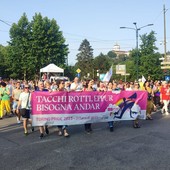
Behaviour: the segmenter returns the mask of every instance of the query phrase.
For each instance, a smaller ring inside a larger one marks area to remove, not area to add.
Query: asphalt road
[[[98,123],[92,125],[93,133],[89,135],[84,133],[84,125],[69,126],[68,129],[70,134],[69,138],[62,137],[58,136],[55,127],[49,127],[50,134],[43,139],[39,139],[39,132],[36,127],[35,132],[31,133],[27,136],[24,137],[22,125],[18,125],[16,122],[16,117],[6,118],[0,121],[0,169],[3,170],[54,170],[128,170],[170,170],[170,116],[162,116],[159,111],[153,115],[154,120],[144,120],[140,121],[141,125],[141,129],[134,129],[132,126],[132,121],[128,121],[116,122],[114,132],[109,131],[107,123]]]

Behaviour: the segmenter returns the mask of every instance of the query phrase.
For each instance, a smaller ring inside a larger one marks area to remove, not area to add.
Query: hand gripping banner
[[[72,125],[89,123],[104,122],[113,121],[130,120],[134,120],[137,118],[142,119],[146,119],[147,91],[132,91],[110,92],[111,91],[105,92],[88,92],[86,91],[84,92],[33,92],[31,96],[32,96],[31,102],[32,108],[32,116],[33,126],[54,125]]]

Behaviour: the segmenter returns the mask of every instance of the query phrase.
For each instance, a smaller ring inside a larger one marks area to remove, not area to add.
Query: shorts
[[[20,109],[20,112],[23,119],[30,119],[30,110],[26,109]]]
[[[12,109],[14,110],[18,110],[17,109],[18,102],[17,101],[13,101]]]

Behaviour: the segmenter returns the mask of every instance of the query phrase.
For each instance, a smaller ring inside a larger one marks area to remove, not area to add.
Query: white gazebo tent
[[[53,73],[62,73],[64,76],[64,69],[61,68],[52,63],[53,64],[50,64],[45,67],[40,69],[40,74],[43,73],[48,73],[46,74]]]

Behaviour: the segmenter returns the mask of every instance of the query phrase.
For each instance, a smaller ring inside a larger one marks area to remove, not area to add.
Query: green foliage
[[[127,78],[127,80],[136,80],[136,76],[137,70],[138,69],[138,73],[139,73],[138,78],[141,78],[143,74],[145,78],[152,77],[150,78],[157,79],[161,79],[163,78],[163,74],[160,65],[160,61],[159,59],[161,56],[162,55],[156,52],[157,48],[155,45],[156,40],[155,35],[155,34],[152,30],[148,35],[146,34],[140,36],[141,42],[140,47],[138,50],[134,49],[130,52],[130,56],[128,58],[127,57],[125,62],[121,62],[125,64],[126,64],[126,72],[131,74]],[[139,67],[137,69],[137,64],[138,66]],[[138,64],[137,63],[138,61]]]
[[[107,54],[108,57],[112,58],[112,59],[117,57],[116,53],[112,52],[114,51],[109,51]]]
[[[155,45],[156,40],[154,31],[151,31],[151,33],[147,35],[147,34],[142,35],[141,38],[142,44],[141,42],[140,49],[141,47],[140,52],[139,68],[140,72],[139,72],[142,77],[143,74],[146,78],[149,77],[150,77],[154,79],[159,79],[163,78],[161,67],[160,60],[158,59],[162,56],[159,53],[155,52],[157,49],[157,47]]]
[[[59,29],[59,27],[54,19],[50,20],[46,17],[44,18],[39,14],[35,14],[32,21],[29,22],[25,13],[20,19],[17,24],[13,24],[10,30],[9,55],[8,61],[10,66],[8,71],[11,71],[11,77],[16,78],[21,78],[21,79],[25,78],[30,79],[38,76],[40,68],[41,68],[51,63],[61,66],[65,65],[68,53],[68,48],[65,44],[65,40],[62,33]]]
[[[7,69],[8,69],[7,56],[8,55],[7,51],[8,47],[3,47],[5,46],[0,45],[0,62],[1,60],[0,65],[0,77],[8,77],[7,74],[8,74]]]
[[[96,58],[95,56],[94,63],[94,68],[93,66],[94,70],[94,78],[97,78],[96,74],[97,72],[98,69],[100,74],[104,73],[104,74],[109,70],[113,63],[113,58],[112,60],[109,56],[108,58],[108,55],[105,55],[101,53],[102,54],[99,54]]]
[[[113,63],[113,60],[106,55],[105,55],[101,53],[102,54],[99,54],[96,58],[95,56],[94,63],[94,68],[101,71],[99,72],[101,73],[106,73],[109,69]]]
[[[91,46],[90,45],[89,41],[86,39],[84,39],[80,45],[79,49],[77,50],[81,51],[77,54],[77,63],[75,64],[75,68],[79,68],[81,71],[81,77],[87,77],[87,75],[89,72],[91,76],[93,72],[93,50]]]
[[[77,50],[81,51],[77,54],[77,60],[78,62],[92,60],[93,58],[93,50],[91,46],[90,45],[89,41],[86,39],[84,39],[80,45],[79,49]]]
[[[70,80],[73,80],[76,75],[76,71],[74,70],[76,70],[75,66],[66,66],[64,71],[64,75],[70,78]]]
[[[156,52],[154,51],[158,49],[155,45],[156,40],[155,33],[156,32],[152,31],[148,34],[149,35],[145,34],[141,36],[140,37],[142,42],[140,46],[140,51],[141,55],[148,55],[153,54]]]
[[[147,77],[151,77],[153,79],[161,79],[163,78],[162,71],[160,67],[160,60],[158,59],[162,56],[158,53],[154,53],[156,54],[150,54],[149,56],[149,54],[145,56],[142,56],[140,60],[140,74],[143,75],[147,78]]]

